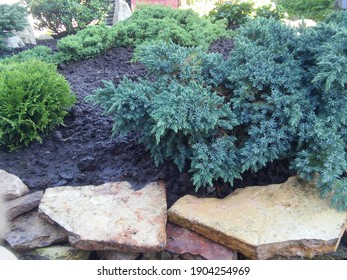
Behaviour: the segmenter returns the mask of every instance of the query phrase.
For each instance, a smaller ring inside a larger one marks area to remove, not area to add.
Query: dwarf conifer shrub
[[[28,50],[23,51],[15,55],[10,56],[0,60],[0,63],[5,64],[10,64],[16,62],[24,62],[30,60],[36,59],[40,60],[44,62],[57,64],[60,62],[59,55],[54,53],[52,49],[46,46],[37,46],[33,48]]]
[[[38,60],[33,60],[20,63],[0,64],[0,145],[8,147],[12,151],[27,145],[33,141],[42,141],[41,134],[53,128],[57,125],[62,124],[68,109],[75,103],[75,96],[71,94],[71,91],[67,82],[61,75],[56,72],[56,66],[52,64],[48,64]]]
[[[76,61],[90,58],[98,55],[104,53],[113,46],[114,39],[112,30],[105,25],[93,25],[95,26],[90,26],[78,32],[74,35],[70,35],[59,40],[57,45],[59,50],[60,55],[62,60],[66,61],[70,61],[74,60]]]
[[[4,49],[3,41],[10,32],[14,30],[16,31],[20,31],[24,29],[27,23],[26,20],[26,8],[18,4],[11,5],[5,4],[1,4],[0,7],[0,49]]]
[[[248,22],[241,27],[235,39],[235,46],[226,62],[219,54],[208,54],[197,48],[187,48],[168,43],[137,48],[137,57],[156,78],[151,80],[131,81],[125,78],[117,87],[109,81],[90,98],[114,116],[114,133],[127,133],[133,130],[142,132],[140,140],[151,153],[157,164],[172,159],[181,170],[186,166],[193,174],[193,182],[196,187],[211,185],[218,179],[231,183],[247,171],[256,171],[274,161],[284,159],[290,161],[292,169],[305,179],[317,178],[317,187],[323,197],[330,197],[333,205],[340,209],[347,209],[347,163],[346,159],[347,137],[347,40],[346,28],[336,24],[321,24],[316,27],[294,29],[274,19],[259,18]]]
[[[214,69],[224,60],[220,54],[206,54],[199,48],[186,48],[170,43],[160,43],[160,44],[140,48],[138,52],[140,59],[157,78],[154,82],[143,80],[136,82],[125,79],[117,87],[111,82],[104,82],[104,88],[97,90],[94,95],[88,98],[103,107],[106,111],[114,116],[113,132],[125,134],[133,130],[142,131],[140,140],[151,153],[156,163],[159,164],[168,159],[173,160],[181,171],[193,159],[192,171],[197,170],[194,174],[194,180],[196,187],[212,184],[212,180],[221,177],[232,183],[234,179],[239,177],[238,169],[232,159],[236,158],[234,144],[235,137],[228,135],[237,123],[235,116],[231,110],[230,104],[215,92],[212,87],[215,73],[209,72],[212,64]],[[213,160],[213,164],[205,159]]]
[[[136,9],[132,16],[126,20],[118,23],[113,27],[115,34],[115,42],[117,46],[137,46],[146,42],[160,41],[164,41],[168,42],[170,40],[177,44],[187,46],[201,46],[207,50],[210,43],[218,38],[223,37],[231,36],[230,32],[226,30],[226,26],[224,22],[212,23],[209,19],[200,17],[196,12],[189,10],[174,9],[169,7],[153,5],[144,6],[140,9]]]

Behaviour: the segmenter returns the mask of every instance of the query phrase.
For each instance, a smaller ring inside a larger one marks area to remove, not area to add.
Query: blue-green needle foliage
[[[317,187],[323,197],[330,197],[333,205],[340,209],[347,209],[346,149],[347,145],[347,54],[347,32],[344,24],[332,23],[322,23],[316,27],[294,29],[274,19],[259,18],[248,22],[241,27],[235,39],[235,46],[226,62],[220,54],[207,53],[198,48],[188,48],[169,43],[163,43],[139,47],[136,56],[156,79],[135,81],[124,79],[117,87],[109,81],[89,98],[102,106],[106,111],[114,116],[114,133],[127,133],[133,130],[142,132],[141,141],[151,153],[157,164],[172,159],[180,169],[188,167],[193,176],[193,182],[196,188],[212,184],[219,179],[231,184],[247,170],[257,171],[275,160],[289,159],[292,169],[305,179],[317,178]]]

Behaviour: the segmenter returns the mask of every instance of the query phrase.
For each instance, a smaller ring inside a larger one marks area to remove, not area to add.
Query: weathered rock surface
[[[199,255],[206,259],[211,260],[233,260],[237,259],[237,252],[230,249],[220,244],[210,240],[196,233],[184,228],[175,225],[171,223],[167,223],[167,241],[166,250],[167,250],[173,253],[182,254],[182,255],[188,253],[194,255]]]
[[[11,221],[10,226],[10,231],[5,235],[5,239],[14,250],[19,251],[28,251],[34,249],[51,245],[51,244],[60,242],[67,241],[67,233],[57,225],[53,225],[47,222],[40,219],[37,211],[32,211],[22,215]]]
[[[115,0],[114,7],[114,11],[113,24],[118,23],[116,22],[122,21],[130,17],[132,14],[131,10],[128,4],[123,0]]]
[[[17,260],[17,257],[10,251],[6,248],[1,246],[0,246],[0,260]]]
[[[0,170],[0,195],[3,195],[4,199],[7,200],[11,200],[20,197],[29,193],[29,189],[28,188],[18,177],[3,170]]]
[[[68,245],[54,245],[56,246],[51,246],[43,248],[39,248],[29,252],[20,256],[20,259],[24,259],[29,260],[27,259],[42,260],[88,260],[91,252],[89,251],[85,251],[74,248]]]
[[[201,199],[188,195],[178,200],[168,211],[169,220],[184,227],[192,229],[208,238],[240,252],[251,259],[267,259],[276,255],[285,256],[297,256],[310,258],[316,255],[335,251],[339,243],[341,237],[347,226],[347,212],[338,212],[330,206],[328,201],[322,200],[312,183],[304,183],[296,177],[291,177],[285,183],[259,187],[251,187],[239,189],[224,199],[206,198]]]
[[[164,183],[154,183],[148,184],[140,190],[134,191],[128,182],[117,182],[115,183],[108,183],[98,186],[70,187],[64,187],[47,189],[42,199],[39,207],[39,211],[43,217],[55,222],[64,228],[69,232],[69,241],[74,247],[86,250],[115,250],[125,252],[134,252],[157,251],[161,250],[165,247],[166,237],[165,229],[167,216],[166,215],[166,195]]]
[[[5,204],[5,210],[9,219],[11,220],[20,215],[26,213],[35,208],[39,206],[40,201],[43,195],[43,191],[38,191],[33,193],[32,193],[18,198],[7,202]]]
[[[5,45],[9,48],[15,49],[17,48],[21,48],[25,46],[24,42],[22,40],[19,36],[15,35],[10,37],[9,37],[5,39]]]
[[[28,16],[27,18],[27,25],[23,30],[19,31],[15,31],[14,34],[18,36],[23,42],[25,44],[31,44],[35,45],[37,44],[36,39],[34,35],[34,32],[30,22],[29,21]]]
[[[101,260],[134,260],[141,254],[139,253],[130,253],[115,251],[111,250],[108,250],[104,251],[98,251],[97,253]]]

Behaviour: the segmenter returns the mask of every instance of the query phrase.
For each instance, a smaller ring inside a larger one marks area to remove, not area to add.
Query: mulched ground
[[[142,145],[137,144],[138,132],[134,132],[126,137],[112,136],[112,118],[102,114],[102,110],[91,103],[84,101],[84,98],[102,85],[102,80],[111,80],[117,84],[125,76],[131,79],[145,78],[147,74],[146,69],[139,63],[130,63],[133,53],[133,48],[116,48],[99,57],[79,62],[74,62],[59,65],[58,70],[67,80],[79,99],[65,121],[65,126],[61,126],[43,137],[43,144],[33,143],[28,147],[17,152],[11,153],[0,147],[0,168],[18,176],[33,190],[66,185],[77,186],[92,184],[97,185],[105,182],[126,180],[132,182],[138,188],[151,181],[164,180],[167,185],[168,206],[172,205],[178,198],[188,193],[200,196],[210,196],[223,197],[233,190],[230,186],[217,181],[218,188],[208,190],[201,188],[198,193],[195,193],[190,174],[186,172],[180,173],[173,163],[169,162],[157,167],[154,163],[149,154]],[[262,185],[283,182],[292,174],[288,167],[288,162],[276,162],[268,167],[263,169],[256,173],[246,173],[243,180],[235,183],[235,188],[253,185]],[[210,46],[210,51],[223,53],[226,58],[233,45],[233,40],[219,40]],[[43,42],[55,49],[55,42]]]

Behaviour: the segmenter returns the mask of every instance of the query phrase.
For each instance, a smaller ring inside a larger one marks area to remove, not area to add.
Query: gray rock
[[[6,212],[9,219],[11,220],[20,215],[26,213],[35,208],[38,207],[38,206],[43,195],[43,191],[38,191],[33,193],[32,193],[13,200],[9,201],[5,203]]]
[[[5,44],[7,47],[12,49],[21,48],[25,46],[25,44],[21,38],[19,36],[15,35],[10,37],[9,37],[5,39]]]
[[[33,29],[29,21],[29,20],[27,16],[27,25],[23,30],[19,31],[14,31],[13,33],[19,37],[23,42],[25,44],[30,44],[35,45],[37,44]]]
[[[62,226],[69,234],[69,241],[74,247],[85,250],[113,250],[125,252],[134,252],[157,251],[161,250],[165,247],[166,237],[165,227],[166,223],[166,195],[164,183],[153,183],[146,185],[142,190],[134,191],[131,185],[127,182],[118,182],[116,183],[108,183],[98,186],[68,187],[63,187],[47,189],[43,197],[39,206],[39,210],[41,216]]]
[[[131,10],[128,4],[123,0],[115,0],[114,7],[114,11],[113,24],[118,23],[116,22],[122,21],[130,17],[132,14]]]
[[[24,214],[11,221],[10,226],[10,231],[5,235],[5,239],[14,250],[19,251],[28,251],[34,249],[48,246],[52,244],[60,242],[67,241],[67,233],[63,229],[56,225],[53,225],[46,221],[40,219],[37,211],[31,211],[31,212]]]
[[[4,199],[7,200],[12,200],[16,198],[20,197],[29,193],[29,189],[28,188],[18,177],[3,170],[0,170],[0,195],[3,195]]]

